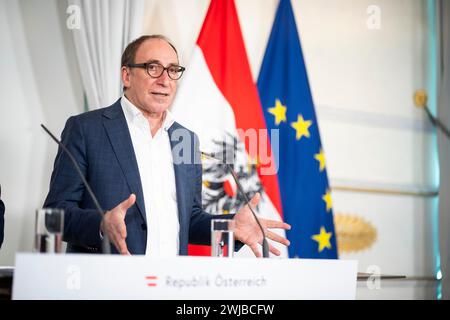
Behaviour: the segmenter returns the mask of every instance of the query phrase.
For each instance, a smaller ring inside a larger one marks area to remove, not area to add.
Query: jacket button
[[[147,227],[145,223],[141,224],[142,231],[143,229],[144,231],[147,230]]]

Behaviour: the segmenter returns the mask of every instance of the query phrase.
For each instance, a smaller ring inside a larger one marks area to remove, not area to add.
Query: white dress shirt
[[[149,123],[140,110],[131,103],[126,97],[122,95],[121,104],[129,130],[139,170],[144,199],[147,223],[147,232],[146,255],[153,257],[172,257],[178,255],[179,249],[179,225],[175,178],[170,141],[168,130],[175,121],[170,111],[166,111],[162,127],[152,137]]]

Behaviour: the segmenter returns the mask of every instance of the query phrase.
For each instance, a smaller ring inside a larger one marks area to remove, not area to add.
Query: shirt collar
[[[130,121],[135,121],[137,117],[144,117],[141,111],[128,100],[125,95],[122,95],[121,104],[124,111],[125,117]],[[164,117],[162,128],[167,131],[168,131],[175,121],[173,114],[168,110],[166,110],[166,111],[163,117]]]
[[[168,110],[166,110],[165,114],[165,118],[162,126],[164,129],[164,130],[168,131],[171,126],[172,126],[175,121],[175,119],[172,113]]]

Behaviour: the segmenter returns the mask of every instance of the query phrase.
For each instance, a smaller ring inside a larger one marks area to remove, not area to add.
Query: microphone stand
[[[61,141],[59,141],[42,123],[41,126],[46,132],[62,149],[69,157],[82,181],[86,188],[89,194],[93,201],[98,213],[102,217],[102,221],[104,216],[104,212],[91,188],[80,169],[77,162],[71,153],[64,145]],[[104,233],[102,241],[102,252],[105,254],[110,254],[110,242],[108,237],[106,233]]]
[[[220,163],[225,165],[236,183],[238,189],[243,196],[246,204],[249,208],[253,215],[261,231],[263,236],[262,245],[262,250],[263,258],[269,258],[269,245],[266,236],[265,232],[259,220],[259,219],[253,210],[250,204],[250,200],[244,191],[242,186],[240,183],[236,173],[233,169],[230,164],[225,161],[225,162],[215,156],[215,154],[211,154],[203,152],[201,152],[201,154],[209,158],[220,161]]]

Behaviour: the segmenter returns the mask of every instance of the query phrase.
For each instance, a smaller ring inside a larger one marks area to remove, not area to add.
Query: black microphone
[[[99,203],[91,188],[80,169],[77,162],[71,153],[49,130],[42,123],[41,126],[46,132],[62,149],[69,157],[73,164],[78,174],[82,180],[89,194],[93,201],[98,213],[102,217],[102,221],[104,216],[104,212]],[[110,254],[110,242],[108,237],[106,233],[104,233],[102,241],[102,252],[105,254]]]
[[[229,163],[225,162],[221,159],[215,156],[215,154],[211,154],[203,152],[201,152],[201,154],[212,159],[220,161],[220,163],[226,165],[226,166],[228,170],[231,174],[233,178],[236,183],[238,189],[241,193],[243,196],[247,206],[248,206],[254,217],[261,231],[263,236],[262,247],[263,258],[269,258],[269,245],[266,236],[265,232],[257,216],[250,205],[250,200],[247,196],[243,189],[235,172]]]

